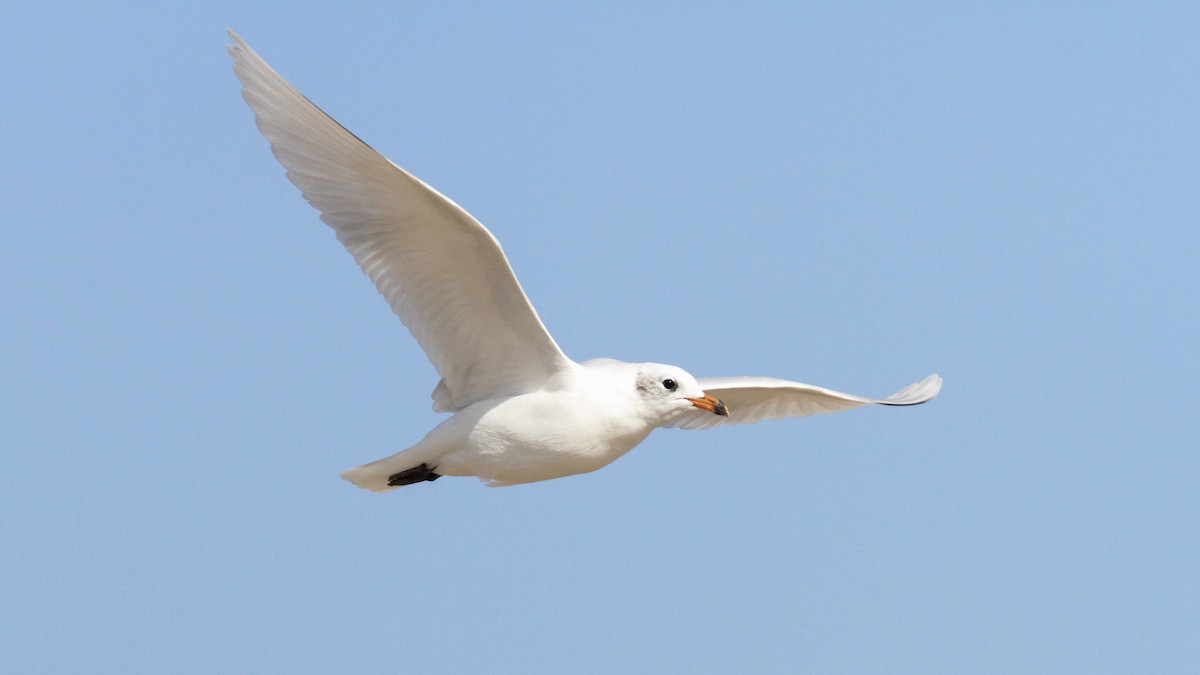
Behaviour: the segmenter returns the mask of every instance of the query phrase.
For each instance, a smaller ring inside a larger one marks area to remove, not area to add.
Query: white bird
[[[927,402],[939,392],[942,379],[935,374],[880,401],[770,377],[695,378],[677,366],[599,359],[576,363],[564,354],[544,326],[518,282],[496,238],[464,209],[369,147],[292,87],[231,30],[233,66],[258,125],[288,177],[336,234],[418,342],[442,378],[432,393],[434,411],[452,414],[416,444],[400,452],[342,473],[342,478],[376,493],[443,476],[475,476],[490,485],[513,485],[590,472],[607,465],[634,448],[657,427],[701,428],[842,411],[870,404],[905,406]]]

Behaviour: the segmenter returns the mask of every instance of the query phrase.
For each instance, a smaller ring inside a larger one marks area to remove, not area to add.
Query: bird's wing
[[[935,374],[884,399],[872,399],[838,392],[815,386],[768,377],[741,377],[699,378],[698,382],[705,394],[721,399],[728,407],[728,416],[718,416],[699,409],[692,409],[663,426],[690,429],[710,428],[723,424],[738,424],[843,411],[871,404],[898,406],[916,405],[934,398],[941,388],[942,380]]]
[[[496,238],[463,209],[368,146],[299,93],[252,50],[240,37],[230,31],[235,72],[243,85],[243,96],[255,114],[258,126],[290,179],[334,231],[419,343],[443,379],[435,392],[435,408],[450,411],[493,396],[526,392],[540,387],[553,373],[573,365],[548,333],[518,282]]]

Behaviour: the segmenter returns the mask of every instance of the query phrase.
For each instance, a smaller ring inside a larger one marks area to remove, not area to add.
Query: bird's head
[[[635,381],[636,395],[664,419],[668,419],[692,408],[699,408],[720,416],[728,415],[727,407],[722,401],[706,394],[701,388],[694,377],[679,367],[653,363],[643,363],[638,366]]]

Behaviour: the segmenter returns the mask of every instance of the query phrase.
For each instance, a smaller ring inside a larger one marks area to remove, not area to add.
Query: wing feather
[[[318,108],[282,78],[238,36],[230,31],[235,72],[243,84],[243,95],[256,117],[257,124],[289,178],[321,215],[418,342],[443,379],[435,393],[435,408],[452,411],[482,399],[534,390],[559,370],[573,366],[547,331],[518,282],[496,238],[462,208],[378,153]]]
[[[705,393],[725,401],[729,411],[728,416],[722,417],[697,409],[689,411],[664,426],[691,429],[711,428],[723,424],[743,424],[769,420],[839,412],[872,404],[905,406],[923,403],[935,397],[941,389],[942,379],[935,373],[921,381],[911,385],[884,399],[873,399],[839,392],[815,386],[769,377],[735,377],[699,378],[698,382]]]

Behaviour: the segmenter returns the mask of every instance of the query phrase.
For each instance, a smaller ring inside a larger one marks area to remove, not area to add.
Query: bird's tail
[[[363,489],[378,493],[385,492],[396,489],[400,485],[389,485],[389,477],[397,472],[384,469],[379,466],[383,460],[348,469],[340,474],[342,478]]]
[[[428,454],[418,451],[423,448],[419,445],[385,458],[347,470],[340,474],[342,478],[361,488],[374,492],[384,492],[415,483],[435,480],[440,477],[431,461],[421,461],[421,455]]]

